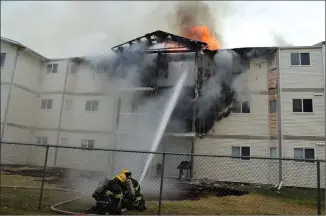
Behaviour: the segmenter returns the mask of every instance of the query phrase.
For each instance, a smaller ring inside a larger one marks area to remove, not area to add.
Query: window
[[[53,101],[52,99],[42,99],[41,102],[41,109],[52,109]]]
[[[58,64],[48,64],[47,67],[46,73],[57,73],[58,68]]]
[[[4,67],[5,63],[6,55],[6,53],[1,53],[1,67]]]
[[[61,145],[66,146],[68,145],[68,139],[66,138],[61,138]]]
[[[272,158],[276,158],[277,156],[277,148],[275,147],[271,147],[270,150],[270,155],[268,155]]]
[[[250,157],[250,147],[232,147],[232,157]],[[246,160],[250,160],[250,158],[241,158],[239,159]]]
[[[313,112],[313,103],[312,99],[293,99],[292,102],[293,108],[293,112],[298,113],[309,113]]]
[[[85,106],[85,111],[98,111],[98,109],[99,101],[97,100],[87,100]]]
[[[37,136],[36,139],[36,143],[39,145],[47,145],[48,138],[47,137],[43,137]]]
[[[241,64],[243,69],[246,70],[250,69],[250,61],[245,59],[241,59]]]
[[[65,105],[64,109],[67,110],[71,110],[72,108],[72,100],[65,100]]]
[[[70,74],[76,74],[77,70],[77,64],[76,63],[72,63],[70,67]]]
[[[247,101],[234,101],[233,104],[232,112],[235,113],[250,113],[250,103]]]
[[[81,140],[81,146],[82,148],[86,148],[93,149],[94,147],[95,140],[94,140],[85,139]]]
[[[312,148],[294,148],[294,158],[303,159],[308,159],[303,162],[314,162],[312,161],[308,161],[311,160],[315,159],[315,150]]]
[[[295,65],[293,66],[300,65],[310,65],[310,53],[291,53],[290,56],[291,61],[291,65]]]
[[[270,100],[270,113],[275,113],[276,111],[276,100]]]

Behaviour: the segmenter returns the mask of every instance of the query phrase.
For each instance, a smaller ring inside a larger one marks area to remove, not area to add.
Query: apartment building
[[[90,148],[124,148],[123,143],[134,138],[118,132],[119,121],[127,121],[133,114],[133,105],[127,94],[123,100],[119,99],[115,84],[109,76],[101,70],[94,68],[80,58],[60,59],[48,59],[20,43],[1,37],[1,135],[3,141],[63,145]],[[325,110],[324,87],[325,65],[325,42],[315,46],[303,47],[280,47],[271,58],[262,57],[251,60],[248,64],[247,73],[242,75],[243,86],[247,91],[233,105],[233,110],[230,116],[218,121],[205,139],[196,139],[193,151],[198,154],[205,153],[240,156],[266,156],[276,157],[281,153],[283,157],[325,158],[325,145],[320,144],[325,140]],[[236,181],[241,181],[241,174],[251,173],[254,178],[256,170],[252,168],[259,165],[254,161],[231,159],[227,161],[222,158],[217,159],[197,158],[194,162],[194,176]],[[94,170],[107,170],[110,163],[116,159],[113,153],[104,152],[82,151],[67,149],[50,149],[50,166],[70,167]],[[3,163],[22,163],[40,166],[44,162],[40,159],[45,149],[26,147],[7,146],[3,151],[12,152],[3,158]],[[162,142],[166,143],[160,151],[191,153],[193,134],[173,135],[166,134]],[[260,177],[262,182],[277,182],[278,163],[266,163],[267,173]],[[168,161],[169,177],[178,176],[176,165],[188,157],[171,158]],[[307,180],[311,171],[307,171],[306,179],[295,183],[304,186],[309,186]],[[278,141],[279,132],[278,126],[281,121],[282,143]],[[295,175],[290,174],[288,185],[294,184]],[[145,88],[138,91],[146,91],[151,90]],[[246,179],[246,181],[256,181],[253,179]],[[310,170],[308,162],[306,168]],[[280,82],[278,87],[278,74]]]

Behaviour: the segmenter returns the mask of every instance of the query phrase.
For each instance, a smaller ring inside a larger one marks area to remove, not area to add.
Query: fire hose
[[[72,199],[66,200],[55,204],[51,206],[50,207],[49,209],[54,212],[59,214],[70,215],[82,215],[86,213],[74,212],[63,210],[57,209],[57,207],[80,199],[86,196],[83,195],[83,196],[79,196]],[[26,189],[40,189],[39,187],[27,186],[11,186],[1,185],[0,187],[3,188],[9,188]],[[60,188],[43,188],[46,190],[62,191],[73,192],[78,192],[73,190]]]

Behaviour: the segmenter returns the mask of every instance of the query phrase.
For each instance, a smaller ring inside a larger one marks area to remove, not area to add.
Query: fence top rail
[[[224,158],[245,159],[268,160],[272,160],[279,161],[277,160],[288,161],[294,161],[301,162],[305,161],[314,162],[325,162],[326,160],[318,159],[307,159],[291,158],[287,158],[269,157],[247,156],[235,156],[227,155],[205,154],[198,154],[184,153],[162,152],[147,151],[137,150],[112,149],[106,148],[95,148],[91,149],[87,148],[72,146],[54,145],[36,144],[30,143],[8,142],[2,141],[1,144],[13,145],[30,146],[49,148],[56,148],[73,149],[91,151],[101,151],[116,152],[137,153],[152,154],[161,155],[166,154],[164,155],[186,156],[207,157]]]

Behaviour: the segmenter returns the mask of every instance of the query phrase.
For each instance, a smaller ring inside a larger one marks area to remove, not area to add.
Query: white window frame
[[[40,109],[43,110],[52,110],[53,108],[53,99],[41,99],[40,104]],[[51,108],[48,108],[48,102],[51,101],[52,101]],[[42,108],[42,102],[45,101],[45,108]]]
[[[278,158],[278,153],[277,149],[279,148],[276,147],[270,147],[269,150],[269,157],[272,158]],[[272,151],[272,149],[275,149],[276,153],[276,156],[275,157],[271,155]],[[272,161],[276,161],[278,160],[274,160]]]
[[[95,139],[82,139],[81,142],[81,147],[84,148],[88,149],[94,149],[95,147]],[[90,147],[89,141],[93,141],[93,147],[91,148]]]
[[[310,159],[305,158],[305,150],[308,149],[313,149],[314,151],[314,158],[313,160],[316,160],[316,149],[313,147],[293,147],[293,158],[297,159],[308,160]],[[295,155],[295,149],[302,149],[303,151],[303,158],[296,158]],[[300,163],[315,164],[315,161],[314,162],[300,161],[296,161],[294,162]]]
[[[87,112],[98,112],[99,110],[99,102],[101,101],[97,100],[86,100],[84,109],[86,113]],[[91,102],[91,110],[87,110],[86,107],[87,109],[87,103],[88,103]],[[97,102],[97,110],[93,110],[94,102]]]
[[[240,112],[233,112],[233,110],[230,111],[234,114],[242,114],[240,115],[251,114],[252,113],[251,106],[251,102],[249,101],[233,101],[236,102],[240,102],[241,106],[240,107]],[[241,108],[243,108],[243,104],[244,102],[248,102],[250,111],[249,113],[243,113],[243,109]]]
[[[313,98],[292,98],[292,103],[291,101],[292,105],[292,113],[295,114],[313,114],[315,109],[314,108],[314,102]],[[305,99],[313,100],[312,101],[312,112],[304,112],[303,101]],[[295,100],[301,100],[301,104],[302,112],[294,112],[293,109],[294,104],[293,101]]]
[[[7,54],[8,53],[1,52],[1,63],[0,67],[2,68],[5,67],[6,60]],[[3,63],[2,61],[3,58]]]
[[[65,99],[64,106],[64,110],[67,111],[71,110],[73,105],[73,103],[71,99],[67,99],[66,101]],[[69,104],[70,103],[70,106],[67,106],[67,104]],[[68,101],[69,103],[67,103]]]
[[[45,73],[48,74],[54,74],[58,73],[59,65],[58,63],[50,63],[46,65]],[[54,65],[57,65],[57,69],[56,72],[52,72],[54,71],[53,68],[54,70]],[[51,72],[48,72],[48,66],[51,65]]]
[[[307,67],[311,66],[311,54],[310,52],[290,52],[290,66],[294,67],[298,66],[296,67]],[[309,55],[309,62],[310,64],[308,65],[302,65],[301,62],[301,54],[304,53],[308,53]],[[291,54],[299,54],[299,65],[292,65],[291,58]]]
[[[245,161],[249,161],[252,159],[250,158],[246,159],[240,158],[234,158],[232,157],[236,157],[238,156],[233,156],[232,153],[232,149],[235,148],[240,148],[240,157],[245,157],[247,156],[243,156],[242,153],[242,148],[247,147],[249,148],[250,152],[249,157],[251,157],[251,146],[231,146],[231,158],[233,159],[240,160],[238,159]]]
[[[48,143],[48,137],[36,136],[36,144],[39,145],[47,145]]]

